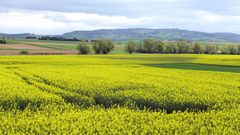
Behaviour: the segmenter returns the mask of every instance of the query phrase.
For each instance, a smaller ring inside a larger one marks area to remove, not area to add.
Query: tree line
[[[126,43],[125,49],[129,54],[136,53],[166,53],[185,54],[240,54],[240,45],[228,45],[221,47],[217,45],[203,45],[199,43],[194,43],[190,41],[184,40],[179,40],[172,42],[163,42],[159,40],[148,38],[149,39],[145,39],[143,42],[139,42],[133,41],[131,40]]]
[[[93,43],[89,44],[88,42],[85,42],[83,41],[78,44],[77,48],[80,54],[87,54],[91,53],[92,49],[95,53],[96,54],[107,54],[114,50],[114,43],[110,40],[95,40],[91,42]]]
[[[89,41],[87,40],[83,40],[76,38],[69,38],[57,37],[43,36],[44,37],[39,37],[38,40],[46,40],[59,41],[77,41],[84,42],[82,41],[87,42]]]

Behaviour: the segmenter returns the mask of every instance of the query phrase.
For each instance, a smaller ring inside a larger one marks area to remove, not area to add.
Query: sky
[[[79,30],[113,29],[124,28],[175,28],[206,32],[223,32],[240,33],[240,0],[0,0],[0,33],[24,33],[47,34],[61,34],[67,32]]]

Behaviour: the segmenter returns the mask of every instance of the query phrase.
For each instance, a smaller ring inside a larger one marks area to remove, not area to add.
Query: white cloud
[[[239,27],[240,21],[240,16],[230,16],[217,14],[202,10],[187,12],[178,13],[172,14],[163,14],[135,17],[129,17],[121,15],[105,15],[89,13],[73,12],[42,11],[22,10],[10,10],[7,12],[0,12],[0,26],[1,32],[10,33],[16,33],[29,32],[39,34],[61,34],[67,32],[78,30],[110,29],[115,28],[173,28],[177,28],[193,30],[197,30],[209,32],[233,32],[240,33]]]
[[[59,22],[55,22],[49,19],[46,19],[44,18],[45,14],[41,13],[22,12],[12,11],[8,12],[1,12],[0,15],[0,26],[1,32],[30,32],[39,31],[40,33],[45,31],[47,32],[53,29],[56,29],[64,26],[66,24]]]
[[[72,30],[90,30],[94,29],[113,28],[132,27],[137,26],[144,26],[145,23],[152,19],[149,17],[131,18],[124,16],[110,16],[94,14],[82,13],[67,13],[48,11],[10,11],[8,12],[0,12],[0,26],[1,32],[12,32],[16,31],[23,32],[36,32],[39,34],[59,34],[64,32],[68,32]]]
[[[112,27],[128,25],[128,26],[135,25],[138,23],[141,23],[151,19],[150,17],[128,18],[130,17],[122,16],[111,16],[95,14],[83,13],[70,13],[52,12],[48,12],[48,15],[44,17],[47,19],[64,23],[78,23],[80,22],[89,24],[93,25],[106,26]]]
[[[31,32],[43,34],[60,34],[64,32],[68,32],[74,30],[88,30],[106,28],[131,28],[135,27],[156,28],[177,28],[210,32],[218,32],[222,31],[229,32],[235,32],[240,33],[240,0],[211,0],[207,2],[202,0],[125,0],[116,1],[110,0],[101,0],[96,2],[80,0],[43,0],[39,1],[27,0],[7,0],[1,1],[0,8],[0,32],[20,33],[21,32]]]
[[[209,23],[217,23],[221,21],[226,18],[226,17],[216,14],[211,13],[206,11],[197,11],[195,12],[196,16],[197,16],[203,21],[207,21]]]

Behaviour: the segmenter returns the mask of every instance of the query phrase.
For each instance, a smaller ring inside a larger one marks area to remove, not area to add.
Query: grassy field
[[[0,56],[0,134],[229,134],[239,134],[240,128],[240,56],[234,55],[149,55],[138,55],[117,54],[113,55],[92,55],[80,56],[76,55],[62,56]]]

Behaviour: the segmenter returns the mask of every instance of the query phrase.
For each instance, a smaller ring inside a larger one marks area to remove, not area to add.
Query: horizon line
[[[223,33],[228,34],[235,34],[240,35],[240,33],[230,32],[223,32],[225,31],[219,32],[209,32],[197,30],[184,29],[180,28],[153,28],[141,27],[137,27],[135,28],[108,28],[110,29],[106,28],[98,29],[82,30],[75,30],[67,32],[65,32],[61,34],[41,34],[28,32],[18,33],[2,32],[0,32],[0,34],[7,34],[12,35],[17,34],[15,35],[20,34],[25,34],[40,35],[62,35],[67,33],[76,32],[82,32],[80,31],[85,32],[93,31],[108,30],[123,30],[138,29],[142,29],[157,30],[177,30],[184,31],[197,32],[211,34],[219,34],[217,33],[225,34]]]

